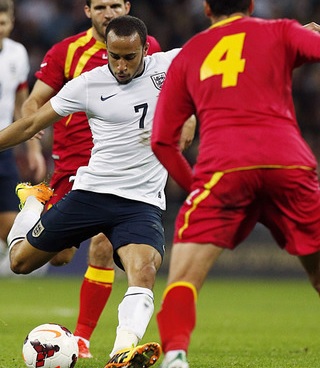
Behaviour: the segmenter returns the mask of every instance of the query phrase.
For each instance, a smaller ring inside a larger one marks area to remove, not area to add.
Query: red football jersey
[[[260,167],[304,166],[316,168],[316,160],[307,143],[303,140],[296,119],[292,96],[292,70],[303,63],[320,61],[320,35],[303,28],[298,22],[286,19],[278,20],[266,20],[250,17],[234,17],[218,23],[195,36],[186,44],[170,66],[158,101],[153,128],[152,143],[155,152],[170,174],[183,188],[190,192],[192,180],[204,182],[215,172]],[[191,114],[197,114],[199,125],[200,145],[196,164],[193,172],[178,149],[178,142],[182,125]]]
[[[68,81],[79,76],[82,73],[103,65],[108,62],[105,44],[101,41],[97,41],[92,35],[92,27],[89,30],[67,38],[53,46],[47,53],[42,61],[40,70],[35,73],[36,77],[54,89],[58,92],[64,85]],[[54,135],[52,155],[55,161],[55,171],[74,172],[80,166],[87,165],[91,153],[92,143],[92,136],[85,113],[76,113],[62,119],[54,124]],[[149,35],[147,40],[150,45],[148,53],[151,54],[162,50],[157,40]]]

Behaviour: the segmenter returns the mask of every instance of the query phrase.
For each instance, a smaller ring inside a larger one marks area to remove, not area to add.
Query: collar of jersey
[[[220,21],[212,25],[210,28],[215,28],[229,23],[239,19],[243,18],[243,16],[233,16],[235,17],[228,18]]]

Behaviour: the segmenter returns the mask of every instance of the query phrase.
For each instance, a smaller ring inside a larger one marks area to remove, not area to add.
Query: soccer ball
[[[23,346],[22,352],[25,363],[28,368],[73,368],[77,362],[78,354],[78,346],[77,341],[73,334],[65,327],[58,324],[50,323],[44,324],[38,326],[31,331],[29,333],[25,339]]]

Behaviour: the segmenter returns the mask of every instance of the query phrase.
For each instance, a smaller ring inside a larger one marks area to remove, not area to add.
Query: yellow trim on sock
[[[164,299],[170,290],[176,287],[183,286],[192,290],[194,297],[195,303],[197,300],[198,294],[196,289],[194,285],[193,284],[189,282],[180,281],[178,282],[172,283],[166,287],[166,288],[163,294],[163,299]]]
[[[87,270],[84,276],[87,279],[94,282],[107,283],[112,284],[114,281],[115,276],[115,272],[114,269],[102,269],[94,267],[89,265]]]

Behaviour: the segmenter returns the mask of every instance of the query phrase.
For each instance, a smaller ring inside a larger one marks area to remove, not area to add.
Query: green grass
[[[319,299],[306,280],[249,280],[216,280],[212,279],[207,281],[198,299],[198,315],[197,326],[192,338],[189,354],[190,368],[314,368],[320,365],[320,324]],[[34,278],[18,277],[10,279],[0,279],[0,368],[23,368],[24,364],[21,355],[22,343],[29,330],[42,323],[53,322],[61,323],[73,331],[76,321],[81,278]],[[79,360],[76,368],[103,368],[112,347],[117,323],[117,307],[126,289],[126,282],[122,277],[118,277],[110,300],[92,337],[91,348],[94,358],[90,360]],[[154,317],[142,342],[159,339]],[[155,287],[156,303],[156,312],[159,308],[161,296],[166,280],[159,278]]]

